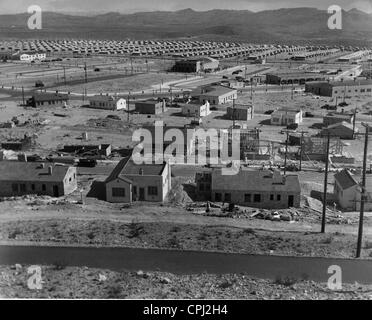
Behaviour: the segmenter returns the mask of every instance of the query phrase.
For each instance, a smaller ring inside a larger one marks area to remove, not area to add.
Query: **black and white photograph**
[[[143,303],[132,319],[204,319],[221,317],[234,320],[232,301],[275,300],[372,300],[372,0],[71,0],[0,0],[0,300],[101,300]]]

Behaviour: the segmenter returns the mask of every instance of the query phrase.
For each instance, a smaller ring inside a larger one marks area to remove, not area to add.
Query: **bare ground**
[[[43,286],[41,290],[30,290],[27,285],[28,276],[27,271],[27,266],[0,267],[0,298],[33,298],[56,299],[183,299],[235,299],[258,300],[266,299],[289,300],[304,300],[315,299],[319,300],[332,299],[372,299],[372,287],[358,284],[350,285],[344,285],[341,291],[332,291],[328,289],[327,285],[301,279],[279,278],[273,281],[253,278],[246,275],[211,275],[207,274],[191,275],[178,275],[155,272],[148,273],[138,272],[116,272],[104,270],[84,268],[66,267],[60,265],[42,266],[42,274]]]

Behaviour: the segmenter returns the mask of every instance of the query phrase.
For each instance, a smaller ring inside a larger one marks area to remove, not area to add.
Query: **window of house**
[[[225,202],[231,202],[231,194],[229,193],[225,193],[224,200],[225,198]]]
[[[123,188],[112,188],[112,196],[115,197],[125,197],[125,189]]]
[[[281,201],[281,195],[279,195],[281,194],[277,195],[277,201]]]
[[[18,192],[18,184],[12,184],[12,191],[14,192]]]
[[[244,200],[245,199],[244,201],[247,203],[250,203],[251,201],[251,194],[245,194]]]
[[[274,195],[272,193],[270,196],[270,201],[273,201],[274,199]]]
[[[158,194],[158,189],[157,187],[149,186],[148,189],[148,195],[153,196],[157,196]]]
[[[46,185],[44,183],[42,186],[42,191],[46,191]]]
[[[202,191],[204,191],[204,184],[200,184],[199,186],[199,190]]]
[[[34,191],[35,191],[36,187],[35,188],[35,184],[32,184],[31,186],[31,190]]]
[[[26,185],[24,184],[20,184],[20,191],[22,192],[26,192]]]
[[[215,196],[215,201],[217,202],[221,202],[222,197],[220,193],[216,193]]]
[[[254,197],[254,202],[257,203],[261,202],[261,195],[259,194],[255,194]]]

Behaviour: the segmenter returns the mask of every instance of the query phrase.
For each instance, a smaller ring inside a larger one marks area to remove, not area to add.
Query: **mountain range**
[[[42,30],[28,30],[27,24],[30,14],[0,15],[0,38],[5,39],[27,39],[33,38],[53,39],[60,38],[111,39],[165,39],[188,38],[204,40],[227,41],[239,41],[261,43],[298,43],[337,44],[370,46],[372,42],[372,15],[356,9],[342,12],[342,30],[330,30],[327,23],[330,15],[325,11],[314,8],[290,8],[255,12],[244,10],[222,10],[196,11],[189,9],[171,12],[165,11],[143,12],[131,14],[121,14],[113,12],[91,16],[82,15],[78,16],[51,12],[44,12],[42,16]]]

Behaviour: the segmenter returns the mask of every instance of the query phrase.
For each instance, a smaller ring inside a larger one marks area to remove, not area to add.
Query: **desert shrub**
[[[122,289],[120,285],[118,284],[113,284],[109,286],[107,290],[107,299],[119,299],[121,295],[122,291]]]
[[[58,271],[63,270],[67,267],[67,265],[64,261],[60,260],[53,263],[53,269]]]
[[[366,249],[372,249],[372,242],[370,241],[366,241],[364,247]]]
[[[89,232],[87,235],[88,239],[92,240],[96,237],[95,236],[94,232]]]
[[[132,222],[129,226],[129,231],[128,238],[136,238],[140,236],[141,234],[145,233],[144,226],[136,221],[132,221]]]
[[[169,247],[174,248],[181,248],[181,245],[179,240],[176,236],[175,234],[173,237],[169,238],[167,242]]]
[[[321,241],[321,243],[326,244],[331,244],[333,241],[334,240],[332,235],[330,235],[328,236]]]
[[[16,229],[10,232],[9,231],[8,238],[9,239],[16,239],[17,237],[17,235],[21,235],[22,233],[22,231],[20,229],[16,228]]]
[[[296,279],[292,277],[287,277],[278,276],[275,280],[275,282],[274,283],[278,285],[289,286],[291,286],[297,283],[297,279]]]
[[[249,229],[244,229],[243,233],[246,234],[251,235],[255,235],[256,234],[255,230],[248,228]]]

